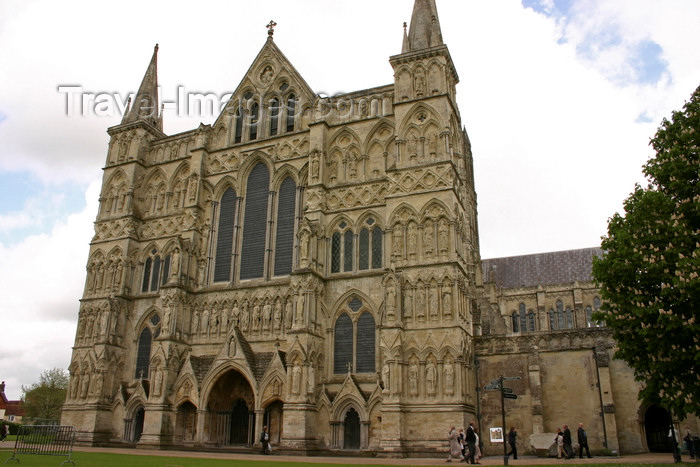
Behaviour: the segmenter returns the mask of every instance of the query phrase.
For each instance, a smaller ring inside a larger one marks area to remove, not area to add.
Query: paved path
[[[274,460],[304,464],[327,463],[365,465],[466,465],[455,461],[450,464],[446,464],[445,459],[427,458],[410,458],[406,459],[354,457],[318,457],[279,455],[265,456],[257,454],[243,454],[193,451],[159,450],[119,448],[109,448],[76,446],[73,451],[80,452],[105,452],[122,454],[173,457],[224,459],[251,460],[269,461]],[[648,453],[646,454],[630,455],[618,457],[595,457],[591,459],[583,459],[559,460],[555,458],[540,458],[533,456],[520,456],[518,460],[509,459],[509,466],[530,465],[562,465],[612,463],[643,464],[672,464],[671,453]],[[503,456],[489,456],[480,460],[481,465],[503,465]],[[14,446],[14,441],[0,442],[0,449],[11,450]],[[692,465],[693,461],[684,455],[682,461]]]

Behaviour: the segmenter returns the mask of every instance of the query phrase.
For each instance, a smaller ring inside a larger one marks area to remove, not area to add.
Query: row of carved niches
[[[381,375],[384,395],[403,394],[414,398],[424,397],[428,398],[451,397],[460,394],[458,376],[460,372],[452,357],[448,355],[443,361],[439,361],[431,354],[426,361],[421,361],[413,354],[409,359],[408,364],[398,364],[392,361],[387,361],[383,364]]]
[[[280,336],[294,329],[302,327],[304,323],[305,294],[301,293],[295,295],[273,299],[244,299],[240,302],[234,301],[230,307],[206,308],[195,308],[191,313],[190,331],[192,338],[196,340],[214,340],[224,338],[236,327],[248,335],[255,336]]]
[[[90,305],[84,306],[79,315],[76,337],[76,343],[81,344],[89,344],[95,342],[99,342],[120,343],[124,334],[126,319],[126,311],[115,309],[108,303],[103,303],[94,306]]]
[[[445,67],[441,62],[440,58],[435,57],[428,61],[413,62],[412,67],[408,64],[404,64],[398,67],[395,72],[396,92],[399,101],[403,101],[422,98],[440,94],[444,92],[444,87]]]
[[[90,260],[87,267],[87,278],[86,283],[85,296],[93,296],[103,294],[120,293],[125,279],[126,273],[130,267],[130,262],[126,261],[122,258],[121,253],[111,253],[107,259],[101,252],[97,251]]]
[[[346,95],[342,95],[329,97],[318,97],[313,104],[313,122],[325,122],[329,124],[334,124],[367,119],[384,117],[392,115],[394,111],[393,106],[393,93],[388,92],[387,92],[358,97],[351,97]]]

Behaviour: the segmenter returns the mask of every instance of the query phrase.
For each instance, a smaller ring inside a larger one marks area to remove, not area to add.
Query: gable
[[[283,106],[292,94],[297,99],[297,112],[306,104],[313,102],[315,94],[306,82],[277,46],[272,39],[268,39],[256,57],[219,116],[213,126],[216,127],[227,123],[229,117],[233,117],[240,106],[246,112],[254,101],[263,107],[274,99],[276,99]]]

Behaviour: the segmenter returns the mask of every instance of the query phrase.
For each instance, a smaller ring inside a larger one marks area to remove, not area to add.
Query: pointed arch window
[[[331,235],[331,273],[336,273],[341,272],[341,266],[343,272],[351,272],[353,269],[353,255],[354,235],[350,225],[345,221],[341,221],[338,225],[335,232]]]
[[[227,188],[222,197],[219,206],[219,216],[217,232],[217,238],[214,269],[214,282],[230,282],[232,279],[232,271],[234,248],[234,235],[236,215],[237,198],[235,191],[231,188]]]
[[[162,260],[156,249],[152,249],[144,264],[141,293],[156,292],[159,290],[160,286],[166,284],[169,276],[170,262],[170,255],[167,255],[164,260]]]
[[[249,132],[249,140],[252,141],[257,139],[258,133],[259,111],[259,104],[256,102],[254,102],[251,107],[250,117]]]
[[[137,379],[142,378],[148,379],[152,342],[154,338],[157,338],[160,332],[160,319],[159,315],[154,313],[146,323],[139,336],[137,347],[135,367],[135,373],[134,377]]]
[[[270,122],[269,126],[270,136],[274,136],[278,134],[279,122],[279,116],[280,104],[278,98],[273,98],[269,103],[270,118]]]
[[[373,373],[376,368],[376,329],[374,317],[369,311],[363,311],[354,324],[347,311],[340,315],[335,324],[334,331],[334,374],[342,374],[350,371],[354,373]]]
[[[248,178],[245,199],[245,212],[241,253],[240,276],[241,280],[260,278],[264,276],[265,249],[267,236],[268,214],[269,172],[264,163],[260,162],[253,169]]]
[[[572,329],[573,327],[573,313],[571,309],[567,307],[565,311],[565,325],[567,329]]]
[[[240,107],[238,107],[234,115],[234,126],[235,130],[234,139],[234,143],[239,143],[242,141],[243,127],[243,120]]]
[[[519,324],[519,320],[518,313],[514,311],[513,311],[511,316],[512,320],[512,329],[514,333],[518,333],[520,329]]]
[[[373,217],[369,217],[361,228],[359,238],[359,262],[358,269],[362,270],[382,268],[382,231]]]
[[[278,276],[291,274],[292,269],[292,264],[294,240],[295,206],[296,208],[296,185],[294,181],[291,177],[287,177],[280,186],[277,210],[277,226],[275,245],[275,252],[274,275]]]
[[[293,132],[295,128],[296,99],[294,94],[290,94],[287,99],[287,103],[286,128],[286,132]]]
[[[520,328],[522,332],[526,332],[527,330],[527,324],[526,307],[524,303],[520,303],[519,306],[519,314]]]

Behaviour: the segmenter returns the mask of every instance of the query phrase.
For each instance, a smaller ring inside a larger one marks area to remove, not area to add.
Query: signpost
[[[506,399],[516,399],[519,397],[515,394],[513,394],[513,388],[508,388],[503,386],[503,381],[516,381],[521,379],[521,377],[509,377],[499,376],[498,379],[491,380],[490,384],[484,386],[484,391],[499,391],[501,396],[502,422],[502,429],[504,456],[504,465],[508,465],[507,447],[505,437],[506,427],[504,401]]]

